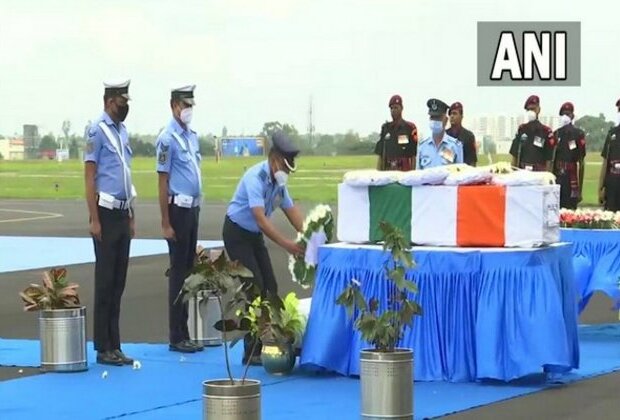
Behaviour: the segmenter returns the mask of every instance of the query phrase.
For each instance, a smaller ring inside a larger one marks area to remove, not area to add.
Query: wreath
[[[322,245],[331,241],[333,236],[334,226],[334,218],[330,207],[326,205],[320,204],[310,211],[304,222],[302,232],[297,234],[296,243],[305,249],[304,255],[298,256],[289,255],[289,270],[292,277],[292,281],[299,284],[305,289],[309,288],[313,285],[318,261],[318,248]]]

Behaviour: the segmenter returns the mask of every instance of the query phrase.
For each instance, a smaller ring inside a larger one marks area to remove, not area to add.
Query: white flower
[[[106,379],[108,375],[108,371],[103,371],[101,375],[102,380],[103,379]]]
[[[133,367],[132,365],[133,370],[137,370],[141,369],[141,365],[140,361],[136,360],[133,363]]]

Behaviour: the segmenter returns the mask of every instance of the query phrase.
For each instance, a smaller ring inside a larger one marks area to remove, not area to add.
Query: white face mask
[[[530,122],[536,120],[536,112],[532,110],[528,110],[526,113],[526,118],[528,122]]]
[[[285,186],[287,182],[288,178],[288,174],[281,170],[279,170],[274,173],[274,177],[277,184],[281,187]]]
[[[560,115],[560,119],[559,123],[560,127],[564,127],[564,126],[569,124],[572,122],[571,118],[567,115],[562,115],[561,117]]]
[[[188,107],[181,110],[180,116],[180,120],[185,124],[190,124],[192,120],[193,114],[193,109],[192,107]]]
[[[444,128],[443,125],[443,121],[431,120],[429,122],[429,127],[432,133],[434,134],[438,134],[442,132]]]

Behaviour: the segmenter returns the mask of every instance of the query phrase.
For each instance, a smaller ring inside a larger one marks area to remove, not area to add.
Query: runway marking
[[[37,211],[19,210],[15,209],[0,209],[0,212],[4,211],[5,212],[21,213],[26,214],[38,214],[42,216],[37,216],[17,218],[10,219],[0,220],[0,223],[19,222],[38,220],[51,219],[56,218],[63,217],[63,215],[58,213],[45,212]]]

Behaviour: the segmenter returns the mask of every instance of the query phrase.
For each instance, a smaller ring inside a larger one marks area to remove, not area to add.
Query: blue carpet
[[[202,409],[201,384],[202,380],[224,377],[223,348],[210,348],[201,353],[183,356],[168,351],[164,344],[126,344],[123,349],[143,363],[141,369],[133,371],[131,367],[104,367],[92,363],[94,355],[91,348],[89,353],[90,367],[88,372],[73,374],[48,374],[0,382],[0,418],[13,419],[49,418],[58,419],[100,419],[125,417],[133,419],[173,419],[200,418]],[[580,327],[581,368],[569,374],[548,380],[542,375],[533,376],[508,384],[495,382],[473,383],[415,382],[414,390],[416,419],[431,418],[539,391],[552,387],[558,387],[620,369],[620,323]],[[293,375],[283,378],[269,376],[259,367],[252,367],[248,376],[262,381],[263,418],[272,420],[300,418],[311,419],[359,419],[359,380],[324,374],[318,375],[296,371]],[[38,366],[39,350],[38,342],[31,340],[0,340],[0,365]],[[241,346],[232,349],[233,372],[238,376],[243,368],[239,365]],[[33,399],[51,392],[62,392],[71,402],[63,398],[46,398],[44,404],[33,403]],[[108,371],[108,376],[104,379],[101,374]]]
[[[59,266],[66,266],[76,264],[90,263],[95,261],[92,238],[44,237],[0,236],[0,273],[35,269]],[[168,250],[166,242],[162,239],[136,239],[131,242],[130,257],[137,257],[167,254]],[[198,241],[201,245],[208,248],[217,247],[223,247],[223,241]]]

